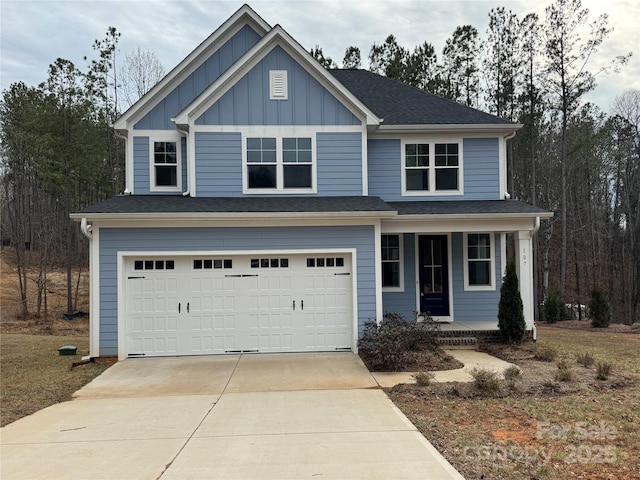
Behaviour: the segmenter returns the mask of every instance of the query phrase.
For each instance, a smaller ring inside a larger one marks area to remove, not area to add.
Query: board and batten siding
[[[463,149],[464,195],[403,196],[401,190],[402,160],[401,143],[400,139],[369,139],[368,144],[368,166],[369,194],[380,197],[388,201],[463,200],[484,200],[501,199],[503,194],[500,190],[499,183],[499,138],[464,138],[463,143]]]
[[[242,197],[242,134],[238,132],[223,133],[217,132],[195,132],[196,168],[196,191],[198,196]],[[317,196],[349,196],[362,194],[362,134],[355,132],[336,132],[334,133],[318,133],[316,137],[317,177]],[[268,191],[263,194],[252,194],[252,196],[269,196]]]
[[[180,195],[182,192],[151,192],[150,177],[151,160],[150,157],[150,140],[148,136],[134,136],[133,139],[133,179],[134,193],[138,195],[172,195]],[[181,155],[182,159],[181,170],[182,179],[181,186],[182,191],[186,191],[187,187],[187,147],[186,138],[181,137]]]
[[[403,274],[404,290],[400,292],[388,292],[383,290],[382,297],[384,313],[400,313],[405,320],[410,321],[415,320],[416,304],[416,275],[415,254],[416,234],[405,233],[403,236],[403,266],[404,270]]]
[[[498,309],[500,297],[500,291],[502,279],[501,244],[500,234],[493,234],[491,238],[494,244],[496,289],[492,290],[473,291],[464,289],[464,268],[463,233],[453,233],[452,238],[452,274],[454,302],[454,320],[464,322],[482,321],[486,322],[491,321],[497,322]]]
[[[218,49],[191,74],[175,88],[148,113],[134,125],[134,129],[154,129],[166,130],[176,127],[170,119],[182,110],[199,95],[247,51],[260,40],[260,35],[247,25],[246,25]]]
[[[100,355],[105,356],[117,355],[118,340],[117,253],[121,251],[138,251],[142,252],[165,251],[230,251],[234,252],[264,250],[294,251],[304,249],[356,249],[358,332],[362,334],[364,322],[376,316],[374,230],[372,226],[330,227],[301,227],[225,228],[103,228],[99,230],[100,248],[99,252],[100,306]]]
[[[361,125],[360,121],[340,102],[287,53],[280,46],[276,46],[256,65],[195,121],[196,125]],[[270,100],[269,70],[287,70],[288,100]]]

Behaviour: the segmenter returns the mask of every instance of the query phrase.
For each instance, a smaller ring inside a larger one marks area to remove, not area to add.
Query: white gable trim
[[[245,4],[199,45],[146,94],[127,110],[113,125],[116,130],[126,130],[132,128],[134,124],[155,107],[169,92],[183,81],[197,69],[215,51],[246,25],[254,29],[259,35],[263,36],[272,28],[252,8]]]
[[[177,115],[173,120],[176,125],[187,127],[193,125],[196,120],[242,78],[270,52],[278,45],[295,59],[311,75],[325,88],[341,100],[350,111],[370,125],[379,125],[381,121],[372,111],[341,84],[328,72],[280,26],[276,25],[272,30],[259,41],[213,83]]]

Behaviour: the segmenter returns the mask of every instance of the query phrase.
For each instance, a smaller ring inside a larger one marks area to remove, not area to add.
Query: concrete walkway
[[[492,370],[501,375],[505,369],[513,364],[497,358],[486,353],[463,349],[452,349],[443,351],[464,364],[463,368],[453,370],[439,371],[434,372],[434,381],[439,382],[471,382],[473,378],[468,371],[474,368],[480,368]],[[402,372],[377,372],[372,374],[379,385],[384,388],[389,388],[402,383],[409,384],[416,383],[412,373]]]
[[[349,353],[230,356],[135,359],[119,362],[78,392],[74,400],[52,406],[1,428],[0,479],[248,479],[290,479],[313,478],[336,479],[463,479],[416,429],[379,388],[358,357]]]

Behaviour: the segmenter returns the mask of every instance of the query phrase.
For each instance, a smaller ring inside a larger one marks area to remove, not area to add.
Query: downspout
[[[85,237],[86,237],[90,240],[92,240],[92,225],[87,224],[87,219],[83,217],[81,220],[81,231]]]
[[[509,187],[508,176],[508,160],[507,141],[514,138],[516,135],[517,131],[514,131],[509,134],[503,137],[504,141],[504,145],[505,151],[504,153],[505,157],[505,189],[504,198],[509,199],[511,198],[511,194],[508,191]]]
[[[92,242],[92,236],[93,238],[92,229],[92,225],[87,223],[87,220],[84,216],[81,220],[81,226],[80,224],[81,231],[85,237],[89,239],[90,245]],[[93,357],[90,355],[81,357],[81,364],[87,363],[93,361]]]
[[[119,131],[115,129],[114,130],[113,125],[110,125],[114,132],[117,138],[119,138],[125,141],[125,157],[126,155],[126,145],[128,141],[129,140],[127,135],[123,135],[117,132]],[[123,193],[125,195],[130,195],[131,191],[125,185],[125,189]],[[127,170],[125,165],[125,179],[126,181],[127,174],[126,170]]]
[[[538,233],[540,226],[540,216],[537,216],[535,219],[534,227],[532,231],[530,233],[530,237],[532,238]]]
[[[532,238],[538,233],[540,226],[540,215],[535,218],[534,228],[530,233],[530,237]],[[536,326],[534,320],[532,331],[533,342],[537,342],[537,331]],[[535,269],[535,264],[534,267]]]
[[[188,139],[188,131],[184,130],[180,128],[176,125],[176,130],[183,136]],[[190,196],[189,181],[188,177],[187,180],[187,190],[181,194],[185,197]],[[187,176],[187,178],[189,174],[189,170],[187,162],[187,158],[185,158],[184,161],[186,166]],[[171,119],[172,121],[175,119]]]

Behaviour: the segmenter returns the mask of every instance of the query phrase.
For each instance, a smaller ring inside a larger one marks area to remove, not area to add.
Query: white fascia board
[[[488,216],[464,216],[456,215],[446,216],[442,215],[434,216],[399,216],[394,218],[382,220],[382,233],[404,233],[408,232],[425,233],[470,232],[495,232],[534,231],[536,227],[536,217],[517,215]]]
[[[365,121],[367,125],[378,125],[381,121],[375,114],[334,78],[280,26],[276,26],[249,50],[232,66],[177,115],[173,120],[177,125],[188,125],[192,123],[218,100],[269,53],[275,46],[279,46],[305,67],[306,71],[332,93],[343,100],[354,114]]]
[[[398,212],[392,211],[366,211],[364,212],[270,212],[266,213],[246,212],[203,212],[147,213],[76,213],[69,215],[73,220],[80,221],[85,218],[90,222],[96,222],[103,226],[107,222],[127,223],[138,224],[149,222],[165,227],[169,222],[173,226],[177,226],[181,223],[188,222],[204,222],[208,223],[217,222],[225,225],[240,224],[247,226],[254,226],[258,223],[277,223],[281,225],[303,225],[309,222],[339,222],[346,225],[352,222],[362,220],[369,223],[374,220],[396,216]]]
[[[381,124],[375,132],[378,133],[403,133],[407,134],[424,133],[453,133],[457,134],[472,133],[484,133],[505,134],[517,131],[524,126],[521,124],[426,124],[404,125],[387,125]]]
[[[264,36],[272,27],[265,21],[250,7],[245,4],[239,9],[217,29],[190,53],[159,82],[116,120],[113,125],[114,129],[124,132],[135,124],[141,118],[145,115],[176,85],[180,83],[196,70],[217,47],[223,44],[247,24],[256,31],[259,35]]]

